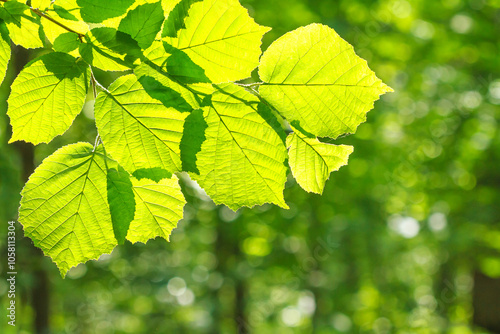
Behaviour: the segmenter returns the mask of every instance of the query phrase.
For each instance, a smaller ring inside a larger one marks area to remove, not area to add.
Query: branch
[[[38,9],[39,8],[34,8],[30,6],[30,10],[37,15],[48,20],[61,27],[69,32],[71,32],[77,34],[80,41],[80,42],[84,42],[83,41],[84,34],[79,33],[76,31],[72,29],[57,21],[43,12]],[[0,2],[4,2],[5,3],[9,1],[7,0],[0,0]]]
[[[71,32],[77,34],[80,41],[81,42],[83,42],[83,39],[84,35],[72,29],[57,21],[51,17],[39,10],[40,9],[30,7],[30,10],[34,13],[41,17],[46,19],[61,27],[69,32]],[[0,0],[5,2],[7,0]]]

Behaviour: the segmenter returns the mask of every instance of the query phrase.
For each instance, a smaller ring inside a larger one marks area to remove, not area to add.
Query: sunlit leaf
[[[165,20],[163,29],[162,33],[162,37],[177,37],[177,33],[181,28],[185,28],[184,22],[186,18],[189,14],[189,9],[193,4],[203,0],[173,0],[171,1],[164,1],[165,6],[164,9],[166,13],[168,13],[167,17]]]
[[[65,132],[72,123],[76,115],[80,112],[85,101],[89,77],[88,68],[84,63],[67,54],[55,52],[41,56],[29,64],[21,72],[12,85],[12,89],[8,101],[8,112],[13,129],[11,141],[22,140],[36,144],[49,142],[56,136]]]
[[[43,10],[47,9],[50,5],[51,4],[51,0],[32,0],[31,2],[31,6],[38,9]]]
[[[170,178],[165,178],[157,182],[147,179],[138,180],[132,177],[133,188],[136,204],[136,210],[134,220],[130,223],[130,228],[127,235],[127,239],[133,243],[138,242],[146,243],[149,239],[153,239],[157,237],[161,237],[169,241],[170,232],[177,226],[177,222],[183,217],[183,208],[186,202],[179,186],[177,177],[174,175]]]
[[[45,35],[56,51],[67,52],[76,57],[80,56],[76,50],[79,44],[78,34],[85,35],[89,30],[88,25],[84,22],[83,22],[79,12],[79,8],[75,0],[57,0],[49,9],[46,15],[54,20],[52,20],[45,18],[41,19],[41,24]],[[73,31],[71,32],[61,26],[62,25]],[[61,25],[54,22],[55,21],[61,24]]]
[[[334,138],[346,133],[354,133],[358,125],[366,120],[366,113],[373,108],[374,101],[381,95],[393,90],[378,79],[368,67],[366,62],[355,54],[352,46],[341,38],[332,28],[318,24],[312,24],[286,34],[274,42],[262,56],[259,74],[264,83],[259,89],[262,96],[293,124],[318,137],[330,137]]]
[[[137,41],[139,46],[144,49],[148,48],[152,44],[162,25],[164,18],[163,10],[160,2],[143,4],[128,12],[124,19],[122,19],[118,28],[119,30],[128,34]]]
[[[71,267],[92,259],[97,259],[101,254],[111,252],[117,243],[114,236],[106,193],[106,172],[105,159],[100,148],[95,151],[89,143],[76,143],[60,149],[43,161],[30,178],[22,192],[21,206],[19,212],[19,221],[23,225],[25,234],[33,240],[34,245],[38,247],[57,264],[63,277]]]
[[[330,173],[337,170],[342,166],[346,165],[349,157],[353,150],[353,146],[341,145],[335,145],[321,142],[315,138],[308,138],[298,132],[287,135],[286,146],[289,150],[289,164],[294,177],[299,185],[306,191],[322,194],[326,180],[329,178]]]
[[[127,75],[119,78],[109,87],[109,91],[101,92],[96,99],[95,108],[96,125],[108,153],[122,165],[130,174],[139,169],[160,167],[171,172],[181,170],[181,165],[179,145],[182,136],[184,120],[188,113],[181,113],[172,108],[167,108],[159,101],[148,95],[137,79],[135,75]]]
[[[85,38],[85,43],[80,44],[79,51],[83,59],[88,63],[104,71],[125,71],[131,68],[131,63],[126,61],[126,55],[124,54],[126,45],[132,46],[126,38],[126,34],[118,32],[115,29],[103,27],[91,29]],[[118,47],[122,50],[117,50]]]
[[[168,60],[171,55],[166,52],[163,46],[162,42],[154,42],[151,47],[145,50],[143,58],[140,65],[135,68],[134,71],[148,93],[152,96],[162,101],[167,106],[175,107],[179,111],[188,111],[199,108],[202,104],[203,97],[211,94],[213,90],[212,86],[203,83],[194,85],[181,84],[178,77],[173,76],[167,67]],[[184,66],[189,66],[193,64],[189,63]]]
[[[235,85],[229,84],[221,87],[212,95],[212,106],[205,108],[204,116],[208,127],[204,130],[206,139],[201,146],[201,150],[197,155],[196,165],[199,170],[199,175],[191,172],[191,175],[217,204],[225,204],[234,210],[244,206],[250,207],[267,203],[273,203],[287,209],[283,196],[283,191],[286,178],[286,170],[285,161],[287,154],[283,141],[275,131],[260,114],[270,113],[266,106],[260,103],[256,97]]]
[[[10,37],[15,44],[20,45],[26,48],[36,48],[43,47],[43,43],[39,36],[40,17],[33,13],[31,11],[29,7],[23,3],[15,1],[9,1],[1,4],[0,7],[0,17],[6,24],[9,31]]]
[[[207,77],[214,83],[218,83],[239,80],[250,77],[252,70],[258,66],[261,53],[260,46],[262,37],[270,28],[258,25],[248,14],[247,10],[236,0],[207,0],[194,3],[189,8],[188,16],[184,20],[185,28],[177,31],[177,38],[165,37],[165,41],[173,47],[182,51],[196,64],[203,68]],[[173,35],[169,29],[169,35]]]
[[[7,69],[11,56],[11,50],[10,41],[7,29],[4,22],[0,21],[0,83],[2,83],[5,77]]]

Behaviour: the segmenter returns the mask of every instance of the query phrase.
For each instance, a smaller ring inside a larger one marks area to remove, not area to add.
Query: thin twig
[[[51,17],[39,10],[40,9],[30,7],[30,10],[39,16],[48,20],[59,26],[68,31],[73,33],[77,34],[78,37],[81,43],[83,40],[84,35],[72,29],[57,21]],[[5,0],[0,0],[3,1]]]
[[[57,21],[43,12],[41,11],[37,8],[29,7],[31,11],[37,15],[50,21],[68,31],[77,34],[80,41],[80,42],[84,42],[83,41],[84,34],[82,34],[72,29]],[[0,0],[0,2],[8,2],[8,0]]]

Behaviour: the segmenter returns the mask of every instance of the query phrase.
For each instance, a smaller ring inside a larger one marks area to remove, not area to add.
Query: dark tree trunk
[[[500,279],[491,278],[479,272],[475,272],[474,277],[473,300],[473,311],[474,309],[473,323],[486,329],[494,333],[500,333]]]

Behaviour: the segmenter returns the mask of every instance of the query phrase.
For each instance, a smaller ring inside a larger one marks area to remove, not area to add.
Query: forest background
[[[500,333],[500,128],[500,0],[376,0],[293,0],[281,1],[243,0],[243,4],[259,24],[274,27],[263,39],[263,50],[284,33],[313,22],[321,22],[335,29],[395,92],[382,97],[355,134],[334,141],[356,147],[347,165],[331,175],[322,196],[306,193],[290,179],[284,192],[290,211],[267,205],[234,213],[226,207],[214,205],[200,190],[184,184],[188,202],[184,218],[173,232],[170,244],[162,239],[150,240],[147,245],[126,243],[111,254],[72,269],[64,280],[50,259],[42,256],[18,225],[17,264],[17,328],[7,326],[5,306],[1,311],[1,333],[366,333]],[[90,105],[85,107],[68,132],[46,145],[7,144],[11,131],[6,111],[6,102],[13,79],[23,66],[41,53],[16,47],[7,76],[0,90],[0,248],[5,255],[7,221],[16,219],[21,187],[33,168],[60,146],[77,141],[93,142],[96,136]],[[2,306],[7,305],[8,282],[0,279]],[[100,81],[109,85],[115,77],[100,71]],[[7,257],[0,264],[4,275]]]

